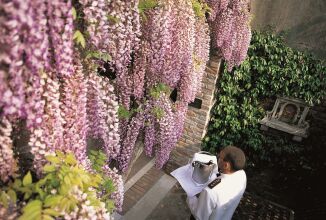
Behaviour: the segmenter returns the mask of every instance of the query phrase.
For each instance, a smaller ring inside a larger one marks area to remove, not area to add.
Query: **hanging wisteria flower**
[[[116,190],[110,195],[110,198],[114,200],[115,202],[115,206],[117,211],[122,211],[122,207],[124,198],[124,182],[123,184],[122,176],[118,174],[118,170],[116,168],[110,169],[107,165],[103,167],[104,174],[105,173],[113,182],[114,186]]]
[[[193,58],[193,64],[194,78],[190,93],[190,100],[194,101],[196,94],[200,92],[202,85],[201,87],[202,78],[205,72],[206,66],[206,64],[209,59],[209,42],[210,44],[209,29],[208,24],[206,23],[204,19],[196,19],[195,26],[195,31],[196,33],[195,38],[195,42]]]
[[[152,155],[154,146],[155,146],[156,162],[157,167],[162,167],[164,163],[168,160],[170,153],[175,146],[182,133],[188,103],[194,100],[196,94],[201,86],[201,81],[205,68],[209,53],[209,36],[208,25],[203,18],[196,18],[190,1],[181,0],[183,1],[169,0],[167,1],[158,1],[158,6],[145,11],[145,17],[141,22],[142,40],[140,45],[144,47],[141,56],[136,53],[136,59],[134,71],[134,75],[145,72],[145,97],[145,107],[144,111],[145,151],[147,155]],[[156,87],[159,83],[164,83],[172,88],[176,88],[178,92],[178,102],[177,107],[172,110],[169,94],[163,93],[155,98],[150,95],[152,88]],[[157,117],[158,112],[162,112],[162,116]],[[137,92],[136,98],[141,98],[144,96],[139,96]],[[195,36],[195,29],[199,32]],[[136,65],[143,65],[139,67]]]
[[[30,3],[16,0],[7,2],[1,1],[0,6],[1,13],[0,14],[0,58],[1,84],[1,95],[0,106],[2,109],[2,114],[4,115],[21,117],[26,116],[25,109],[25,76],[25,70],[23,56],[25,45],[21,40],[22,34],[26,32],[24,29],[30,29],[28,24],[32,24],[31,16],[28,15],[29,4]]]
[[[228,63],[228,70],[231,71],[234,65],[238,65],[242,63],[246,56],[250,41],[251,37],[251,32],[249,22],[250,18],[249,5],[249,0],[221,0],[219,6],[217,7],[217,3],[211,0],[208,0],[208,4],[212,7],[213,11],[211,15],[210,22],[211,29],[212,35],[212,46],[215,48],[219,48],[223,57]]]
[[[12,129],[11,123],[5,118],[0,117],[0,168],[1,166],[0,173],[0,177],[1,181],[5,182],[9,179],[8,178],[14,175],[17,169],[17,164],[15,158],[14,160],[13,145],[11,138],[10,137]]]
[[[64,127],[64,135],[63,133],[65,147],[64,152],[74,152],[76,157],[80,162],[86,158],[86,143],[87,121],[86,107],[87,101],[87,79],[84,77],[82,65],[79,63],[79,59],[76,57],[75,62],[75,73],[70,76],[63,76],[63,82],[62,103],[61,107],[64,115],[65,120]]]
[[[119,107],[116,95],[115,94],[114,88],[113,86],[107,78],[103,77],[103,81],[99,81],[99,83],[101,87],[101,91],[103,92],[102,97],[105,107],[105,113],[104,117],[105,117],[106,126],[110,132],[106,132],[107,140],[107,142],[105,143],[107,150],[112,158],[116,158],[117,156],[120,152],[120,145],[119,126],[118,111]]]
[[[118,129],[118,117],[117,113],[118,107],[117,99],[114,93],[114,89],[110,82],[102,77],[98,76],[97,73],[93,72],[89,74],[88,82],[87,105],[87,115],[88,127],[87,136],[89,137],[102,139],[104,143],[104,149],[109,159],[110,158],[115,158],[118,154],[120,150],[119,140],[120,140]]]
[[[136,143],[140,130],[143,128],[144,124],[144,116],[143,112],[138,112],[131,120],[129,124],[128,125],[126,135],[122,142],[120,153],[120,154],[117,159],[118,159],[119,165],[119,169],[125,172],[127,171],[134,147]]]
[[[145,118],[144,131],[144,136],[145,134],[144,141],[144,147],[145,153],[146,155],[151,157],[153,153],[153,148],[156,142],[155,136],[155,118],[150,114],[146,114]]]
[[[63,150],[63,132],[64,132],[63,128],[64,120],[63,114],[60,108],[61,104],[60,99],[60,92],[59,83],[57,78],[55,74],[47,73],[44,72],[41,77],[41,83],[43,92],[41,97],[45,104],[43,108],[44,110],[43,114],[42,121],[39,127],[33,128],[29,131],[31,132],[30,137],[29,144],[31,147],[31,152],[34,156],[34,162],[33,160],[34,167],[39,175],[41,174],[42,170],[42,166],[46,163],[45,156],[47,153],[55,152],[55,150]]]
[[[132,52],[138,49],[140,31],[138,7],[138,0],[116,0],[114,1],[110,1],[108,5],[106,10],[109,17],[109,33],[111,38],[115,44],[115,50],[110,50],[110,55],[112,56],[111,67],[115,70],[117,77],[117,85],[119,100],[120,103],[129,109],[131,90],[128,73],[128,67],[131,61],[131,56]]]
[[[55,65],[54,67],[58,76],[71,76],[74,72],[73,57],[74,59],[73,38],[73,20],[71,0],[57,0],[53,1],[47,1],[47,9],[48,23],[52,45],[53,47]]]
[[[158,101],[158,105],[155,106],[152,110],[155,115],[155,109],[158,108],[162,111],[163,115],[160,115],[156,116],[156,120],[158,125],[158,129],[159,129],[157,136],[157,141],[160,143],[156,150],[156,159],[155,164],[157,168],[162,168],[164,164],[168,161],[170,154],[172,150],[175,146],[177,141],[177,138],[174,125],[175,121],[174,114],[172,111],[171,102],[169,98],[166,94],[162,93],[159,98]]]

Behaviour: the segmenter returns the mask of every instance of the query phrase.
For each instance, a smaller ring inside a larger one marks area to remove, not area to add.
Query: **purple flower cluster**
[[[134,66],[132,70],[132,74],[130,77],[130,82],[132,89],[132,93],[135,97],[137,100],[141,100],[143,98],[145,89],[145,79],[147,62],[146,56],[149,52],[150,48],[148,42],[142,40],[140,48],[135,56]],[[148,77],[147,82],[149,79]]]
[[[145,154],[148,156],[152,157],[153,155],[153,148],[157,142],[155,139],[156,135],[155,124],[155,117],[151,114],[147,114],[145,115],[144,130],[144,146]],[[148,103],[146,106],[147,109],[151,109],[153,107]]]
[[[3,115],[10,116],[9,119],[13,116],[27,119],[27,124],[28,128],[34,128],[41,124],[43,116],[43,109],[44,103],[41,98],[42,94],[41,75],[43,71],[48,72],[55,72],[50,68],[55,68],[58,75],[63,76],[69,76],[74,72],[72,60],[73,58],[73,48],[72,33],[73,29],[71,1],[60,0],[47,2],[43,0],[27,1],[14,0],[12,1],[2,1],[0,4],[1,15],[0,22],[0,50],[1,84],[0,88],[1,94],[0,106]]]
[[[92,0],[94,1],[86,0],[79,0],[83,7],[84,18],[86,22],[87,30],[89,37],[89,41],[88,41],[90,48],[97,51],[101,51],[107,53],[111,53],[112,50],[115,50],[115,46],[109,33],[109,18],[108,20],[109,14],[107,13],[109,1],[105,0]]]
[[[47,1],[47,8],[48,24],[52,45],[52,49],[54,56],[56,73],[60,76],[71,76],[74,72],[73,57],[74,59],[73,38],[73,20],[71,0],[55,0],[51,1]]]
[[[121,140],[121,146],[120,155],[118,156],[119,168],[122,172],[126,172],[132,155],[133,150],[137,140],[140,130],[143,128],[144,124],[144,113],[142,112],[138,112],[131,120],[127,127],[126,134],[123,140]]]
[[[118,155],[120,151],[120,143],[119,128],[118,109],[119,107],[116,95],[115,94],[114,88],[113,86],[107,78],[103,78],[102,81],[99,82],[101,86],[101,90],[103,91],[102,101],[103,100],[105,107],[105,120],[106,124],[105,125],[108,129],[106,132],[106,137],[107,135],[105,146],[106,144],[106,151],[109,153],[106,153],[112,157],[110,158],[116,158]]]
[[[2,1],[0,4],[0,10],[2,11],[0,19],[0,64],[1,78],[0,89],[1,93],[0,98],[0,106],[2,109],[2,114],[6,116],[24,117],[25,119],[28,115],[28,125],[31,126],[35,121],[40,122],[40,117],[38,109],[34,105],[39,99],[39,95],[37,89],[39,85],[38,71],[42,70],[44,62],[41,55],[43,47],[39,47],[40,51],[32,52],[29,49],[29,44],[41,46],[43,39],[43,33],[36,29],[38,21],[42,24],[42,20],[39,16],[38,18],[36,9],[37,3],[25,2],[16,0],[12,1]],[[27,81],[31,79],[34,79],[33,84],[37,87],[35,93],[32,91],[27,91],[30,86]],[[25,97],[35,96],[27,101]],[[34,32],[39,31],[38,34]],[[39,20],[33,20],[39,18]]]
[[[209,42],[210,44],[209,27],[207,23],[206,23],[204,19],[197,19],[195,23],[195,41],[193,59],[193,69],[194,75],[193,84],[191,87],[191,91],[188,92],[192,95],[190,95],[190,100],[192,101],[195,99],[196,93],[199,93],[201,89],[201,84],[203,76],[205,72],[206,66],[207,61],[208,63],[209,55]]]
[[[79,161],[83,161],[86,157],[86,143],[87,121],[86,107],[87,101],[87,79],[85,79],[83,72],[83,68],[78,58],[76,56],[75,63],[75,73],[70,76],[63,76],[62,93],[62,103],[61,107],[65,120],[63,127],[63,131],[64,149],[61,149],[65,152],[73,152]]]
[[[213,21],[215,20],[217,15],[222,11],[226,10],[229,4],[230,0],[206,0],[206,2],[209,6],[211,9],[209,16],[208,20]]]
[[[250,43],[251,35],[251,31],[249,23],[250,18],[249,5],[248,0],[224,0],[218,1],[208,0],[208,4],[213,8],[213,12],[210,18],[210,23],[212,35],[212,46],[219,49],[222,55],[228,64],[228,70],[231,71],[234,65],[239,65],[243,62],[246,57],[247,51]]]
[[[146,18],[142,18],[141,27],[142,35],[140,44],[141,48],[136,52],[134,66],[132,70],[131,84],[134,92],[134,95],[138,102],[143,103],[144,109],[144,139],[145,151],[147,155],[152,156],[155,146],[156,162],[156,166],[161,167],[167,162],[170,153],[175,146],[179,137],[181,136],[188,103],[194,100],[196,94],[201,86],[201,81],[209,54],[209,28],[204,18],[196,18],[190,1],[183,0],[179,1],[175,0],[168,0],[166,1],[158,1],[158,7],[145,11]],[[129,133],[132,123],[135,123],[133,117],[128,126],[126,137],[122,142],[122,153],[120,158],[125,157],[130,158],[132,151],[135,140],[138,133]],[[159,98],[155,98],[150,95],[151,89],[156,87],[159,83],[167,85],[171,88],[176,88],[178,92],[178,99],[177,104],[173,104],[169,98],[169,94],[161,92]],[[126,170],[129,160],[120,159],[123,161],[123,170]],[[158,116],[156,111],[161,111],[162,115]],[[133,132],[136,128],[132,127]]]
[[[114,48],[111,48],[109,52],[112,57],[111,67],[115,70],[117,77],[117,90],[120,103],[128,109],[129,109],[130,100],[130,96],[132,91],[130,81],[130,77],[128,67],[131,61],[131,56],[132,52],[138,50],[139,46],[139,41],[140,29],[138,7],[138,0],[116,0],[114,1],[110,1],[108,5],[107,12],[110,17],[109,27],[109,31],[110,37],[114,43]]]
[[[35,128],[32,128],[29,143],[31,147],[31,151],[34,156],[34,167],[37,171],[39,175],[42,171],[42,167],[45,163],[45,154],[53,152],[56,150],[63,150],[63,124],[65,123],[64,119],[63,114],[60,107],[62,105],[60,101],[60,95],[59,91],[60,87],[57,76],[54,74],[48,74],[44,72],[41,76],[41,83],[43,90],[42,97],[41,97],[45,104],[44,107],[44,112],[40,126]]]
[[[169,98],[170,97],[163,93],[159,97],[157,105],[154,107],[158,107],[165,112],[162,118],[156,118],[158,126],[157,139],[157,141],[159,144],[156,149],[156,159],[155,164],[157,168],[162,168],[164,164],[168,161],[170,154],[170,153],[174,147],[177,141],[177,138],[175,130],[175,123],[174,112],[172,111],[171,102]]]
[[[88,127],[87,136],[90,137],[102,139],[104,143],[104,149],[106,153],[109,158],[116,158],[120,150],[120,144],[119,146],[120,137],[118,131],[119,122],[117,113],[118,109],[118,104],[117,99],[114,93],[114,89],[108,80],[102,77],[98,76],[94,71],[89,74],[88,82],[87,105],[87,115]]]
[[[116,210],[121,212],[124,198],[124,184],[122,178],[122,176],[118,174],[118,170],[116,168],[110,169],[107,165],[103,167],[103,169],[104,173],[112,180],[115,188],[116,189],[110,196],[115,202],[115,206]]]
[[[63,214],[63,219],[67,220],[84,219],[92,219],[111,220],[110,212],[105,208],[105,203],[103,202],[99,202],[99,204],[93,203],[94,199],[93,197],[92,199],[94,189],[89,189],[89,191],[87,192],[83,192],[80,188],[75,185],[74,187],[70,189],[70,193],[69,196],[74,199],[76,203],[76,207],[72,210],[68,210],[59,214]],[[53,191],[53,195],[56,195],[56,191]]]
[[[8,180],[9,177],[14,175],[16,171],[17,167],[17,164],[13,154],[13,148],[12,141],[10,137],[12,129],[11,123],[5,118],[0,118],[0,168],[1,166],[0,173],[0,180],[4,182]]]

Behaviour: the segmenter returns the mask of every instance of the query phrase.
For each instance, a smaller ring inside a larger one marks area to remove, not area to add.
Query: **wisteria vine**
[[[194,100],[201,87],[201,82],[209,56],[210,44],[219,50],[231,70],[234,65],[238,65],[245,59],[251,36],[249,21],[250,17],[248,0],[192,0],[152,0],[155,4],[150,7],[139,9],[147,0],[81,0],[77,1],[65,0],[46,1],[42,0],[29,1],[15,0],[11,1],[1,0],[0,5],[0,104],[1,131],[0,136],[5,141],[1,149],[0,162],[7,161],[14,163],[10,139],[10,123],[14,123],[17,118],[25,119],[30,133],[29,145],[34,156],[34,167],[39,174],[46,154],[59,150],[66,152],[73,152],[80,162],[87,161],[87,138],[95,138],[103,140],[103,148],[108,158],[118,160],[121,172],[127,171],[138,136],[143,133],[146,154],[150,156],[156,155],[156,166],[160,168],[166,163],[182,132],[188,104]],[[99,75],[97,70],[107,66],[116,77],[114,81]],[[129,112],[129,117],[117,118],[120,107]],[[205,1],[211,8],[208,19],[200,14],[205,14]],[[174,103],[169,97],[172,90],[177,90],[177,99]],[[5,173],[10,175],[14,172],[8,168],[0,174],[3,180]],[[203,12],[199,13],[193,8],[199,4]],[[77,39],[81,44],[81,48],[73,42]],[[122,200],[115,205],[121,206]],[[74,9],[77,15],[74,21]]]
[[[250,0],[222,0],[218,1],[210,0],[206,0],[212,11],[209,18],[212,36],[212,46],[219,49],[223,58],[227,61],[228,65],[228,70],[231,71],[233,66],[241,64],[244,60],[246,56],[250,42],[251,36],[251,31],[249,23],[250,21]]]

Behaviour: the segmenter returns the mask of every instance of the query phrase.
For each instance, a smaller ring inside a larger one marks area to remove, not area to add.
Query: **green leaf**
[[[63,159],[65,156],[63,152],[62,154],[62,152],[57,150],[56,153],[57,157]]]
[[[19,217],[19,220],[30,220],[41,219],[42,203],[40,200],[34,200],[30,202],[23,208],[23,215]]]
[[[32,191],[29,191],[25,192],[24,196],[24,200],[28,200],[31,196],[33,193]]]
[[[61,201],[64,197],[60,195],[50,195],[47,197],[46,198],[44,202],[44,207],[54,207],[58,206],[61,202]]]
[[[67,155],[65,161],[67,164],[72,165],[76,165],[77,163],[76,159],[74,155],[70,153],[70,154]]]
[[[142,13],[146,10],[149,10],[154,8],[158,6],[158,1],[156,0],[140,0],[138,6],[139,12]]]
[[[123,105],[119,105],[118,113],[118,117],[122,119],[126,119],[130,118],[131,114]]]
[[[102,54],[101,59],[105,62],[112,61],[112,58],[109,54],[105,53],[106,54]]]
[[[51,155],[47,155],[49,156],[45,156],[46,160],[54,164],[59,164],[61,162],[59,158],[55,156]]]
[[[54,172],[56,169],[57,168],[53,165],[47,165],[49,164],[45,165],[43,168],[43,171],[46,173]]]
[[[19,179],[15,179],[13,184],[13,188],[16,189],[17,189],[22,186],[22,181]]]
[[[72,11],[73,19],[76,20],[77,18],[77,12],[75,8],[76,7],[72,7]]]
[[[88,53],[87,51],[86,59],[97,58],[95,59],[100,59],[100,52],[94,51],[89,51]]]
[[[10,189],[9,189],[7,193],[10,198],[10,200],[14,203],[16,203],[17,199],[17,197],[16,192]]]
[[[85,38],[84,37],[82,33],[78,30],[76,30],[73,36],[73,38],[76,42],[76,43],[80,45],[84,48],[85,48],[86,44]]]
[[[57,211],[53,209],[47,208],[49,209],[45,209],[44,208],[43,213],[48,215],[57,217],[60,216],[60,213]]]
[[[67,186],[69,185],[63,184],[62,184],[59,189],[59,193],[62,195],[64,195],[68,193],[71,187]]]
[[[42,220],[54,220],[54,218],[49,215],[42,215]]]
[[[108,21],[113,23],[116,24],[120,22],[120,19],[117,17],[110,15],[107,16]]]
[[[8,208],[9,202],[9,197],[4,191],[0,191],[0,204],[1,204],[6,208]]]
[[[32,177],[30,171],[24,176],[23,181],[23,186],[26,186],[32,183]]]

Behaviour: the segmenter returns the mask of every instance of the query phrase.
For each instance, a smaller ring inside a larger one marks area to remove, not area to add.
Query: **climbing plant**
[[[265,161],[283,162],[275,160],[275,155],[296,155],[304,150],[302,145],[294,143],[285,138],[275,138],[263,135],[259,129],[259,122],[263,117],[267,110],[272,110],[266,108],[266,103],[270,101],[274,102],[277,96],[289,96],[302,99],[308,103],[313,104],[318,104],[326,94],[326,77],[325,79],[326,68],[321,61],[306,53],[292,49],[285,45],[283,38],[274,34],[269,31],[264,32],[254,32],[248,52],[248,57],[240,66],[235,68],[229,75],[225,67],[217,86],[218,90],[216,103],[213,109],[207,135],[204,139],[203,144],[205,149],[214,152],[225,146],[230,144],[237,145],[247,150],[251,162]]]

